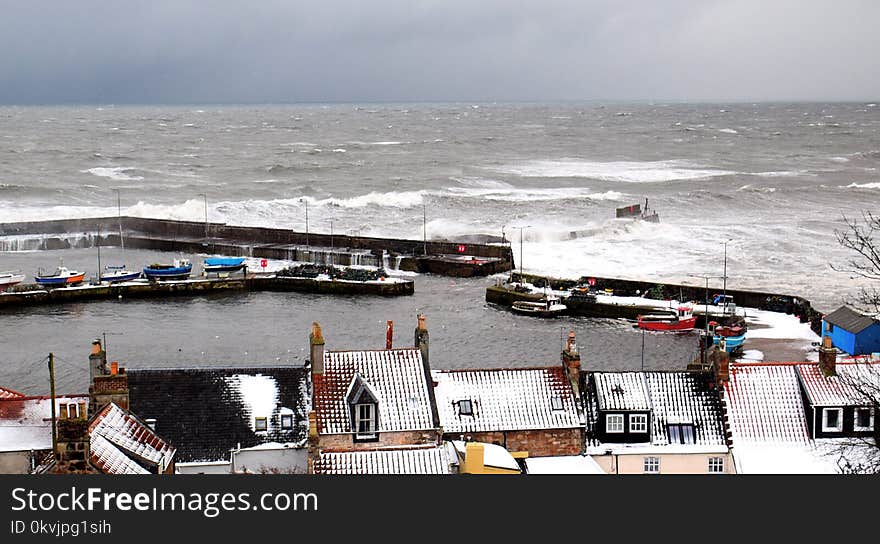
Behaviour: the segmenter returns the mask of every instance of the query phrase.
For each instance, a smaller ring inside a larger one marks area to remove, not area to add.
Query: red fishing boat
[[[690,330],[695,327],[697,318],[694,316],[691,308],[686,306],[680,306],[672,313],[651,314],[638,316],[638,327],[646,330],[665,331],[679,331]]]

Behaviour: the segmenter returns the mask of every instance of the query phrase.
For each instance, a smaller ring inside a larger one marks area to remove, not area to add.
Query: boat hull
[[[140,278],[141,272],[124,271],[124,273],[114,273],[106,274],[101,276],[101,281],[103,282],[116,283],[120,282],[129,281]]]
[[[725,345],[725,351],[728,353],[733,353],[743,348],[745,338],[745,334],[737,336],[727,336],[715,335],[713,338],[714,345],[720,345],[723,338]]]
[[[656,331],[682,331],[694,329],[697,319],[696,317],[685,318],[687,319],[665,321],[654,321],[639,319],[638,323],[638,327],[642,329]]]
[[[143,274],[150,279],[185,279],[189,277],[192,270],[192,265],[182,267],[177,267],[159,268],[145,267],[143,270]]]
[[[83,273],[66,277],[34,277],[37,284],[51,286],[71,285],[75,285],[83,282],[85,274]]]
[[[552,305],[548,308],[546,304],[533,302],[520,302],[514,302],[510,309],[515,313],[522,315],[527,315],[536,317],[551,318],[563,315],[567,308],[565,305],[559,304]]]

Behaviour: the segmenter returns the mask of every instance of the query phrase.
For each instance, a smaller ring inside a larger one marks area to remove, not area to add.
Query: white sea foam
[[[728,128],[723,128],[718,130],[718,132],[729,134],[738,134],[738,131],[734,129]]]
[[[806,171],[801,170],[797,171],[773,171],[761,172],[749,173],[748,175],[771,178],[786,177],[792,177],[813,175]]]
[[[87,170],[80,171],[84,173],[90,173],[96,176],[109,178],[118,181],[137,181],[145,179],[142,176],[130,175],[130,173],[135,171],[135,169],[131,167],[95,167]]]
[[[863,183],[865,184],[852,183],[848,185],[841,187],[848,188],[852,188],[875,189],[880,189],[880,182],[873,182],[871,183]]]
[[[846,158],[848,157],[842,157],[837,156],[833,157],[830,157],[829,160],[836,162],[842,163],[849,162],[850,159]]]
[[[700,179],[735,174],[730,171],[700,167],[684,161],[676,160],[636,162],[599,162],[574,159],[564,159],[560,160],[536,160],[517,165],[500,166],[499,171],[515,174],[524,177],[566,178],[577,177],[607,181],[641,183],[650,183]]]
[[[273,183],[277,183],[281,180],[276,179],[272,178],[274,179],[253,180],[252,183],[264,184]]]
[[[362,208],[370,206],[381,207],[408,208],[418,206],[423,203],[423,197],[429,192],[425,191],[405,191],[401,192],[389,192],[383,193],[375,192],[348,198],[337,198],[333,197],[324,199],[315,199],[311,197],[304,197],[310,205],[317,206],[332,206],[346,208]]]
[[[773,187],[756,187],[752,185],[748,184],[737,189],[738,192],[746,192],[767,193],[771,193],[776,192],[777,189]]]

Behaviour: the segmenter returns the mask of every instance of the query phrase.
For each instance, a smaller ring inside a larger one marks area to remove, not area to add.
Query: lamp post
[[[727,247],[728,243],[732,241],[732,239],[728,239],[723,242],[724,248],[724,257],[723,280],[723,301],[722,299],[723,307],[723,315],[726,316],[727,303],[726,294],[727,268]]]
[[[306,243],[307,248],[310,246],[309,241],[309,227],[308,204],[308,200],[301,197],[300,202],[304,203],[305,207],[305,225]]]
[[[427,244],[426,223],[426,205],[427,204],[423,203],[423,254],[427,256]]]
[[[689,277],[692,277],[705,279],[705,295],[704,299],[705,315],[705,327],[706,335],[708,338],[709,330],[709,323],[708,300],[708,293],[709,279],[714,279],[723,278],[723,276],[702,275],[694,274],[688,274]]]
[[[124,240],[121,219],[121,194],[119,188],[115,188],[114,191],[116,192],[117,196],[118,219],[118,223],[120,239],[120,245],[123,252],[124,252]]]

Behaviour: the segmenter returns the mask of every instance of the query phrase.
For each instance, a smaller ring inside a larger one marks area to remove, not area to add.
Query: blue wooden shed
[[[880,352],[880,322],[875,318],[859,312],[847,306],[842,307],[826,315],[823,319],[823,335],[831,337],[833,345],[839,349],[851,355],[862,355]]]

